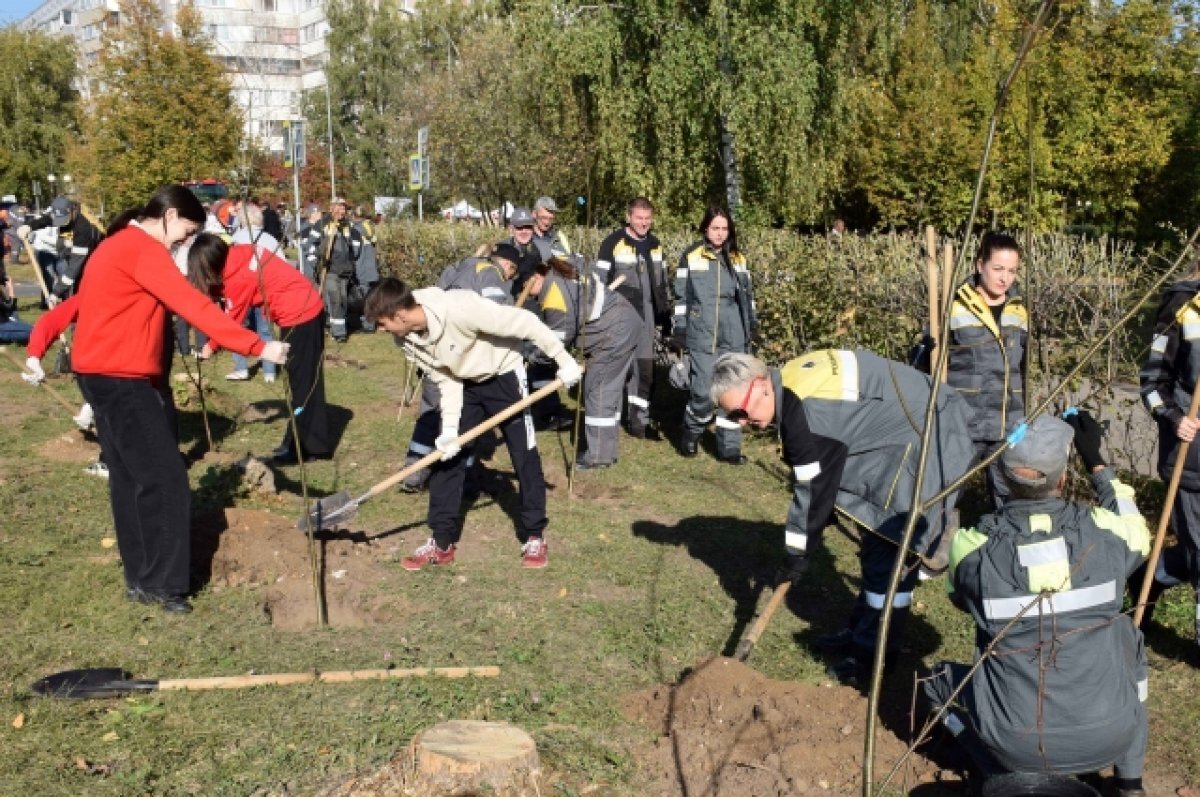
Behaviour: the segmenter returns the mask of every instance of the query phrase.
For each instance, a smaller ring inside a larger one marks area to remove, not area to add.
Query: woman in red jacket
[[[202,233],[192,242],[188,257],[188,278],[197,289],[213,297],[226,299],[228,316],[240,324],[252,306],[263,308],[269,320],[280,327],[280,339],[292,344],[286,368],[294,404],[293,413],[304,459],[327,459],[332,453],[323,380],[324,310],[320,296],[306,277],[289,263],[275,256],[270,249],[257,244],[227,244],[217,235]],[[273,453],[272,460],[277,465],[295,464],[298,460],[290,424],[280,445]],[[217,348],[210,341],[201,356],[210,356]]]
[[[281,364],[286,361],[287,344],[264,342],[226,317],[212,301],[189,285],[172,260],[170,249],[193,235],[204,224],[205,212],[199,201],[185,188],[175,184],[158,190],[142,210],[130,213],[127,225],[111,232],[90,257],[87,274],[78,291],[78,315],[72,361],[83,394],[93,408],[103,459],[110,471],[109,488],[116,535],[124,567],[128,598],[176,613],[190,612],[190,495],[186,469],[179,452],[169,411],[159,390],[164,380],[170,313],[176,313],[226,347]]]

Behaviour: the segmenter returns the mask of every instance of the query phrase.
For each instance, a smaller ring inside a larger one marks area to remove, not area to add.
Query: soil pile
[[[304,630],[316,627],[316,614],[306,536],[296,528],[294,519],[259,510],[233,508],[196,517],[193,522],[193,560],[196,567],[209,567],[208,572],[196,574],[215,591],[233,587],[262,587],[263,609],[275,627],[285,630]],[[329,623],[337,628],[373,625],[397,618],[397,599],[379,588],[387,573],[377,562],[377,550],[361,537],[341,536],[317,541],[323,552],[324,567],[323,578]]]
[[[95,461],[99,458],[100,448],[97,440],[79,431],[70,431],[50,439],[35,448],[37,454],[47,459],[62,462],[90,462]]]
[[[645,794],[655,797],[746,797],[789,797],[813,794],[858,794],[860,789],[866,698],[857,691],[837,685],[820,686],[771,680],[733,659],[716,657],[700,664],[676,686],[662,685],[624,698],[625,715],[662,733],[649,750],[636,754],[645,777]],[[880,724],[876,733],[876,772],[882,778],[907,747],[890,729]],[[916,755],[892,783],[913,785],[934,780],[937,766]]]

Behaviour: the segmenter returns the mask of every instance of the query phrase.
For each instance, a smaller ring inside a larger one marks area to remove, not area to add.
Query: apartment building
[[[211,55],[230,73],[233,96],[244,111],[247,139],[270,151],[283,152],[282,121],[302,117],[306,94],[320,92],[319,103],[327,98],[324,66],[327,60],[326,36],[328,29],[323,0],[193,0],[212,41]],[[72,39],[77,49],[81,77],[80,90],[85,99],[95,88],[95,78],[88,76],[98,57],[103,29],[121,23],[118,0],[45,0],[19,25]],[[173,26],[179,4],[170,0],[160,0],[166,26]]]

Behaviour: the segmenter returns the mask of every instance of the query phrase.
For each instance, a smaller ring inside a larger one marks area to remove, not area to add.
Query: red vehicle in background
[[[206,179],[185,181],[183,185],[187,188],[205,205],[210,205],[229,196],[229,191],[225,182],[210,178]]]

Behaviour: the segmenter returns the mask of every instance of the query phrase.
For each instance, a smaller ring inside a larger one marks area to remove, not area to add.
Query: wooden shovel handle
[[[461,447],[548,395],[556,391],[563,386],[562,380],[557,378],[545,386],[456,438],[456,444]],[[408,476],[442,459],[443,453],[436,449],[420,459],[370,488],[367,492],[357,499],[355,503],[361,503],[389,489],[399,483]]]
[[[791,581],[784,581],[776,589],[767,605],[739,643],[735,653],[735,658],[742,662],[747,658],[760,637],[768,625],[775,612],[782,603],[791,585]]]
[[[1171,476],[1160,517],[1155,539],[1146,566],[1146,570],[1137,601],[1134,616],[1134,624],[1140,626],[1148,599],[1158,562],[1164,543],[1166,530],[1169,524],[1174,503],[1176,499],[1183,470],[1190,445],[1188,441],[1180,441]],[[1190,406],[1187,414],[1188,418],[1195,419],[1200,408],[1200,385],[1193,392]]]
[[[58,403],[72,415],[76,414],[77,408],[69,403],[43,380],[37,384]],[[7,358],[24,373],[25,369],[24,364],[15,357],[8,348],[1,349]]]
[[[354,670],[344,671],[287,673],[159,680],[158,687],[159,691],[233,689],[270,685],[290,685],[314,683],[344,683],[356,681],[402,679],[433,676],[449,678],[480,677],[496,677],[501,673],[498,666],[479,666],[475,667],[458,667]]]

